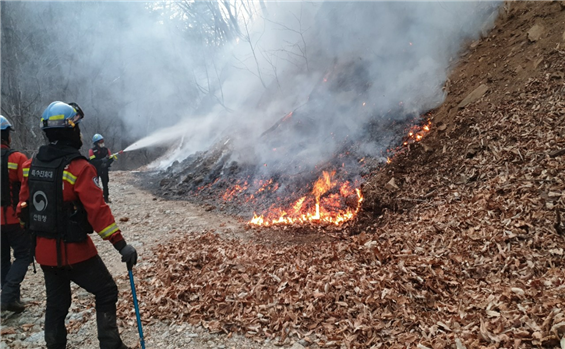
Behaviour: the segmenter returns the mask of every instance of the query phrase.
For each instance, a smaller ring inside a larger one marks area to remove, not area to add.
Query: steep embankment
[[[228,241],[213,233],[178,238],[178,243],[160,246],[150,268],[142,268],[138,292],[145,301],[145,319],[195,323],[221,333],[240,332],[261,341],[266,338],[281,343],[319,347],[345,345],[349,347],[429,348],[528,347],[538,346],[559,347],[559,341],[565,334],[565,237],[558,218],[560,209],[565,209],[565,132],[565,36],[565,7],[561,2],[507,3],[491,34],[471,45],[445,85],[449,95],[443,105],[431,114],[434,129],[422,143],[411,145],[363,186],[367,203],[355,236],[329,234],[297,235],[293,229],[257,232],[256,242]]]

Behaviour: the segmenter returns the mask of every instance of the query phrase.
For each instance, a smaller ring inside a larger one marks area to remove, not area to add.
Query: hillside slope
[[[225,333],[238,332],[260,341],[268,340],[283,345],[321,347],[386,348],[505,348],[558,347],[565,334],[565,230],[558,217],[565,208],[565,79],[565,6],[559,2],[508,2],[490,35],[472,44],[452,72],[447,87],[446,103],[430,114],[433,129],[425,139],[402,150],[363,186],[367,204],[357,226],[343,233],[297,233],[295,229],[258,230],[249,234],[252,239],[228,240],[211,232],[187,235],[157,248],[151,267],[140,269],[139,295],[145,300],[146,322],[158,320],[199,324],[213,332]],[[133,317],[125,300],[120,307],[124,316]]]

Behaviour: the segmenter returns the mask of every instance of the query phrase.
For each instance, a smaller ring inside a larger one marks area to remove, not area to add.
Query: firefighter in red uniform
[[[1,226],[1,253],[1,284],[2,290],[0,303],[2,311],[22,312],[25,308],[20,299],[20,285],[32,260],[30,235],[20,227],[19,220],[16,214],[16,206],[18,202],[21,183],[23,179],[23,163],[28,160],[25,155],[10,148],[11,140],[10,133],[14,129],[5,117],[0,115],[1,133],[1,202],[2,208],[0,212]],[[11,262],[11,248],[13,252],[15,260]]]
[[[25,163],[23,171],[24,178],[20,194],[19,210],[36,242],[35,257],[44,272],[47,300],[45,320],[45,338],[48,349],[66,349],[67,336],[65,321],[71,302],[71,281],[96,296],[96,318],[100,348],[109,349],[127,348],[121,341],[116,322],[116,306],[118,291],[116,284],[105,266],[88,234],[96,231],[102,239],[110,241],[122,256],[122,261],[127,263],[129,268],[137,263],[137,253],[134,247],[126,243],[109,208],[104,201],[102,192],[98,186],[96,170],[78,151],[82,144],[79,122],[85,115],[76,103],[53,102],[45,110],[41,119],[41,126],[50,143],[39,148],[37,156]]]
[[[112,155],[111,151],[105,147],[104,142],[103,136],[99,134],[95,134],[92,141],[93,147],[89,151],[89,158],[91,162],[95,167],[102,184],[103,192],[104,199],[106,203],[110,203],[108,183],[109,183],[109,168],[113,162],[113,161],[117,159],[117,155]]]

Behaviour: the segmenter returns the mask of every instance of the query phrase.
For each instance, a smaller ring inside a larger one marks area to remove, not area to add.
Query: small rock
[[[490,88],[484,84],[482,84],[474,90],[468,95],[463,100],[458,106],[459,107],[456,108],[461,109],[465,107],[469,104],[476,101],[482,97],[488,90]]]
[[[12,342],[10,347],[8,348],[21,348],[23,345],[21,341],[19,340],[15,340],[17,341]]]
[[[296,342],[289,348],[292,349],[304,349],[304,346],[298,342]]]
[[[400,188],[396,185],[394,176],[393,178],[390,179],[388,183],[386,183],[385,187],[387,190],[394,191],[400,190]]]
[[[530,28],[530,29],[527,33],[528,40],[532,42],[538,41],[540,39],[544,32],[544,28],[541,26],[537,24]]]
[[[536,68],[543,62],[543,58],[540,58],[536,60],[533,63],[533,65],[534,69],[538,69]]]
[[[433,152],[433,148],[429,146],[422,142],[420,142],[420,143],[423,148],[425,152]]]
[[[68,321],[77,321],[77,322],[82,320],[84,316],[85,315],[81,312],[79,313],[73,313],[68,316]]]
[[[40,332],[34,333],[32,334],[23,341],[29,343],[34,343],[38,344],[37,348],[41,346],[39,344],[43,342],[44,340],[44,331],[42,331]]]
[[[78,338],[83,337],[87,337],[89,329],[88,326],[83,326],[78,330],[77,335]]]
[[[520,73],[523,69],[524,68],[520,65],[519,65],[515,68],[515,72],[518,73]]]

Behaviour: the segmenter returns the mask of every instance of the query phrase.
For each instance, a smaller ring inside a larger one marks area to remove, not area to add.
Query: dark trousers
[[[30,234],[22,229],[19,224],[1,225],[1,240],[0,245],[1,249],[0,253],[1,259],[1,283],[2,291],[0,300],[2,304],[7,304],[16,301],[20,301],[20,286],[27,272],[29,266],[32,261],[32,242]],[[13,249],[13,254],[15,259],[13,264],[11,260],[11,249]]]
[[[106,201],[108,201],[109,195],[108,182],[109,184],[109,174],[108,170],[100,170],[98,173],[98,174],[100,178],[103,189],[103,194],[105,202]]]
[[[98,337],[101,349],[116,349],[124,347],[119,334],[116,322],[116,306],[118,291],[116,284],[99,255],[85,261],[62,268],[41,266],[44,272],[47,300],[45,320],[45,338],[48,349],[66,349],[67,335],[65,324],[65,318],[71,303],[71,281],[94,295],[96,303],[96,315],[98,331]]]

